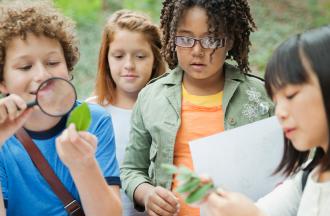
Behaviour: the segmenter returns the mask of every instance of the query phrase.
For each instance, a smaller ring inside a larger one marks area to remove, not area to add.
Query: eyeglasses
[[[226,38],[219,38],[209,37],[199,38],[201,39],[191,37],[183,36],[176,36],[175,39],[175,45],[186,48],[191,48],[195,45],[196,41],[199,41],[201,45],[204,49],[212,49],[221,48],[225,46],[226,42]]]

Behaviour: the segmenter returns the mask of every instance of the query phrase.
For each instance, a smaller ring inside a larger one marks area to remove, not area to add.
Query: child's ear
[[[229,38],[227,38],[226,43],[226,52],[230,51],[233,47],[234,41],[233,39]]]

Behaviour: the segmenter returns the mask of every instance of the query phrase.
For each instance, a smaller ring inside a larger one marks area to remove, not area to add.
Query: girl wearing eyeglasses
[[[172,71],[155,80],[145,87],[140,93],[132,115],[132,127],[124,161],[121,170],[121,177],[123,181],[123,187],[138,209],[146,210],[149,215],[187,215],[191,216],[200,215],[199,209],[188,206],[172,191],[177,187],[177,183],[172,177],[161,170],[160,165],[164,163],[185,166],[193,169],[193,165],[188,142],[192,140],[207,136],[272,116],[273,106],[264,89],[263,82],[249,74],[248,54],[250,42],[249,35],[256,28],[246,0],[210,0],[206,1],[198,0],[186,0],[180,1],[164,0],[161,16],[161,27],[163,31],[163,44],[162,53]],[[232,59],[236,62],[235,66],[225,62],[226,59]]]

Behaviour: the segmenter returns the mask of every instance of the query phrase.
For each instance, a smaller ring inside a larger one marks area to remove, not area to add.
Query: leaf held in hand
[[[209,192],[211,190],[215,189],[215,187],[213,183],[207,182],[203,182],[197,174],[186,167],[183,166],[177,167],[173,165],[167,164],[163,164],[164,171],[170,174],[174,174],[176,175],[176,179],[180,181],[181,183],[176,190],[179,193],[187,196],[185,200],[186,203],[191,204],[199,201],[203,199]]]
[[[190,194],[189,195],[185,200],[186,203],[191,204],[199,201],[203,199],[204,197],[209,191],[211,189],[214,187],[212,183],[207,183],[194,191]]]
[[[198,178],[199,178],[198,175],[197,175],[191,170],[184,166],[180,166],[179,169],[178,175],[179,174],[181,176],[185,176],[191,178],[191,177]]]
[[[83,103],[75,108],[70,114],[66,124],[67,128],[71,123],[75,124],[76,130],[79,131],[84,131],[88,130],[89,127],[91,122],[91,115],[90,110],[87,103],[83,102]]]
[[[174,174],[178,172],[178,168],[173,165],[169,164],[162,164],[161,166],[164,171],[169,174]]]
[[[193,178],[190,180],[187,181],[189,182],[186,182],[178,187],[176,190],[178,193],[185,193],[189,192],[188,193],[193,191],[197,189],[198,188],[201,181],[199,178]]]

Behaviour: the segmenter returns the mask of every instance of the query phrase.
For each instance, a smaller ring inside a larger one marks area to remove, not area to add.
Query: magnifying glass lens
[[[62,116],[68,113],[74,106],[76,99],[76,92],[73,85],[68,81],[64,79],[60,78],[52,78],[47,80],[41,84],[38,90],[37,95],[37,103],[42,111],[51,116]]]

